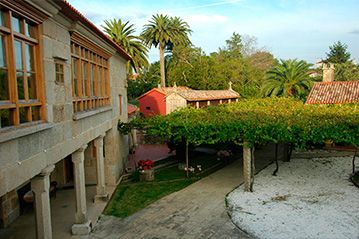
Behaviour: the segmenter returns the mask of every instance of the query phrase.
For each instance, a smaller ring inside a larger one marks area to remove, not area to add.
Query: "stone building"
[[[126,62],[131,59],[127,53],[75,9],[64,0],[0,0],[0,7],[0,171],[0,228],[7,228],[20,214],[25,197],[33,198],[36,217],[36,238],[52,238],[52,228],[49,192],[50,184],[56,188],[73,187],[76,198],[76,207],[72,229],[72,234],[87,234],[92,226],[87,215],[87,208],[93,205],[86,205],[86,184],[96,185],[95,202],[108,199],[107,187],[116,184],[125,165],[128,152],[128,138],[120,135],[117,129],[118,120],[127,122]]]
[[[316,82],[313,86],[306,100],[306,104],[340,104],[359,103],[359,79],[351,81],[334,81],[335,72],[334,71],[334,64],[330,63],[320,63],[322,67],[323,71],[323,82]]]
[[[216,105],[234,102],[237,102],[240,97],[240,95],[235,91],[231,88],[232,83],[229,83],[229,90],[194,90],[188,87],[183,86],[163,87],[154,88],[139,97],[140,111],[145,117],[156,115],[165,115],[170,113],[176,110],[187,106],[191,106],[196,108],[200,108],[212,105]]]

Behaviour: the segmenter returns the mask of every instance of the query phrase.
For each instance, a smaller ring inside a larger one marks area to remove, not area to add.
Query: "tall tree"
[[[335,81],[348,81],[359,80],[359,65],[355,64],[353,61],[349,61],[344,63],[338,64],[335,65]]]
[[[133,100],[135,99],[146,92],[157,86],[160,81],[160,70],[159,63],[158,61],[153,63],[148,67],[142,70],[138,77],[138,78],[128,81],[128,86],[127,91],[129,100]]]
[[[301,61],[295,60],[282,60],[276,66],[267,72],[267,77],[266,81],[262,84],[262,89],[264,96],[273,96],[296,97],[300,97],[304,95],[311,87],[313,83],[313,79],[309,75],[309,68],[311,65],[302,60]]]
[[[188,24],[179,17],[168,17],[170,16],[159,14],[161,15],[153,15],[151,20],[144,27],[141,35],[145,44],[149,47],[154,46],[159,47],[160,57],[160,62],[161,84],[164,88],[166,84],[165,77],[165,56],[164,58],[165,49],[171,49],[177,45],[187,45],[191,43],[188,36],[191,32]]]
[[[129,24],[129,22],[124,22],[120,19],[115,19],[111,20],[104,20],[105,26],[103,26],[105,32],[116,42],[123,47],[124,50],[132,57],[133,61],[133,65],[136,71],[139,71],[141,68],[149,66],[148,57],[148,50],[146,46],[142,43],[142,39],[138,36],[134,35],[135,30],[133,24]],[[129,64],[128,70],[130,71],[131,68]]]
[[[333,46],[329,46],[330,51],[328,52],[330,53],[326,53],[327,57],[326,61],[332,63],[339,63],[339,64],[348,62],[349,61],[351,56],[349,52],[347,50],[347,45],[342,43],[339,41],[335,43],[334,42]]]

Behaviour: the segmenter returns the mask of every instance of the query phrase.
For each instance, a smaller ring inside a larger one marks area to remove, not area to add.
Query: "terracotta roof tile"
[[[192,90],[191,88],[184,86],[177,86],[175,87],[163,87],[157,88],[161,91],[166,94],[169,94],[173,92],[182,92]]]
[[[137,98],[138,99],[139,99],[145,96],[154,91],[160,92],[161,93],[165,96],[166,96],[171,93],[175,91],[175,90],[179,91],[183,91],[192,90],[188,87],[184,86],[179,86],[181,87],[157,87],[150,90],[146,92]]]
[[[136,112],[137,110],[138,112],[138,107],[134,105],[130,104],[129,103],[127,107],[128,111],[128,115],[130,115]]]
[[[190,90],[188,91],[177,92],[180,95],[184,98],[189,101],[195,101],[210,100],[229,99],[239,98],[240,97],[238,93],[232,90]]]
[[[188,101],[197,101],[227,99],[233,99],[241,97],[238,93],[232,90],[194,90],[188,87],[184,86],[177,86],[175,87],[164,87],[154,88],[151,90],[145,93],[139,97],[137,98],[139,99],[143,97],[153,91],[157,91],[163,93],[166,97],[172,93],[176,93],[180,95]]]
[[[115,42],[99,29],[89,20],[69,3],[65,0],[55,0],[55,3],[61,7],[61,12],[68,17],[74,21],[79,21],[90,29],[103,39],[108,43],[114,47],[124,58],[128,60],[132,60],[131,56],[118,44]]]
[[[354,81],[332,82],[320,82],[315,84],[307,98],[306,104],[339,104],[359,102],[359,79],[358,81]]]

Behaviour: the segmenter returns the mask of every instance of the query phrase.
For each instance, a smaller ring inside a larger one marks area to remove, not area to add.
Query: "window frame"
[[[109,58],[111,57],[111,54],[76,32],[71,32],[71,75],[72,85],[73,107],[73,113],[79,113],[93,110],[111,105],[110,78]]]
[[[0,112],[9,111],[9,124],[4,127],[0,125],[0,130],[29,123],[46,121],[45,97],[44,90],[43,74],[42,51],[42,26],[41,24],[45,16],[38,12],[32,12],[32,7],[16,5],[16,1],[11,3],[1,2],[0,7],[2,14],[2,20],[3,24],[0,28],[0,33],[4,40],[4,45],[5,53],[4,53],[7,72],[8,100],[4,100],[0,101]],[[16,65],[15,42],[20,42],[21,54],[21,69],[17,69]],[[18,84],[17,73],[22,73],[23,77],[22,82],[24,99],[20,99],[19,85]],[[13,17],[18,18],[20,25],[20,32],[16,32],[13,28]],[[26,53],[26,45],[32,46],[32,57]],[[34,89],[29,84],[29,77],[30,73],[34,77],[32,82]],[[30,98],[30,88],[36,96]],[[32,30],[26,27],[32,25]],[[29,56],[29,61],[24,60]],[[29,70],[28,63],[31,64]]]
[[[66,61],[61,59],[56,58],[54,59],[55,75],[55,83],[58,85],[63,85],[65,80],[65,67]],[[61,69],[59,72],[57,66],[61,67]],[[59,82],[58,77],[61,77],[61,79]]]

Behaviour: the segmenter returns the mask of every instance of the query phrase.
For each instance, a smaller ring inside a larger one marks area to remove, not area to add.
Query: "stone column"
[[[131,132],[132,137],[133,147],[137,147],[138,146],[137,135],[137,130],[136,129],[132,129]]]
[[[50,202],[49,192],[50,184],[50,180],[49,176],[56,166],[52,165],[42,170],[40,174],[34,177],[31,181],[31,188],[34,194],[35,202],[35,206],[36,228],[36,235],[37,239],[51,239],[52,237],[51,213]]]
[[[103,138],[104,140],[105,135],[100,135],[99,137],[94,140],[94,143],[96,148],[96,152],[97,172],[97,181],[96,194],[94,200],[96,202],[103,201],[107,201],[109,196],[105,188],[105,172],[104,157],[103,152],[104,148],[103,147],[104,143]]]
[[[85,144],[75,152],[72,155],[72,161],[74,165],[74,175],[76,199],[76,204],[75,223],[72,227],[72,235],[86,235],[90,233],[91,227],[91,223],[87,218],[86,195],[85,183],[84,162],[84,152],[87,147],[87,144]]]
[[[254,172],[252,170],[252,155],[251,148],[246,145],[246,143],[244,143],[243,148],[243,170],[244,186],[244,190],[248,192],[252,192],[252,180],[253,174]]]

